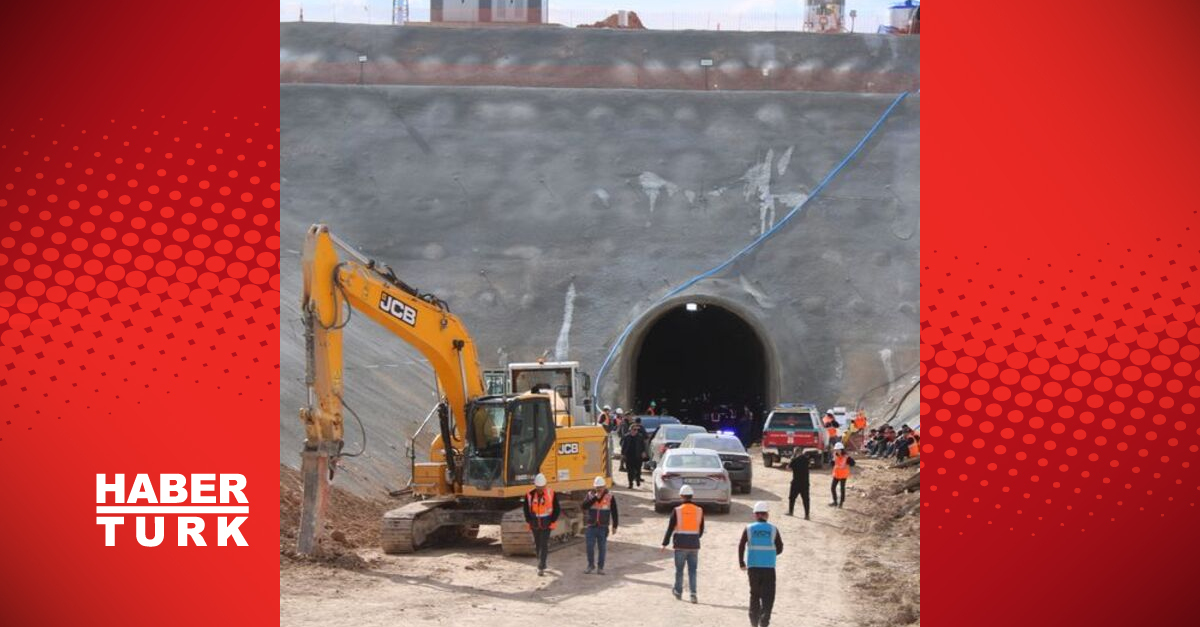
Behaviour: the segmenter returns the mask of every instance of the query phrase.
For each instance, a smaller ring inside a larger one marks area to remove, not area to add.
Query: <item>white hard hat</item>
[[[757,501],[753,506],[753,513],[757,514],[760,513],[769,513],[769,508],[768,504],[764,501]]]
[[[623,412],[622,408],[618,408],[614,411],[618,414],[623,414]]]
[[[534,485],[537,487],[545,487],[547,484],[547,480],[543,473],[538,473],[534,479]]]
[[[606,487],[606,482],[603,476],[597,476],[593,482],[593,486],[597,488]]]
[[[680,497],[690,496],[689,497],[694,495],[694,489],[689,485],[684,485],[679,492]]]
[[[610,411],[612,409],[610,405],[605,405],[601,408],[606,411]]]
[[[836,442],[834,446],[834,450],[844,450],[845,446],[842,442]]]

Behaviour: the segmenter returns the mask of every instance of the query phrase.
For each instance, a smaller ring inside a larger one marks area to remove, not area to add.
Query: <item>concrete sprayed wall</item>
[[[295,411],[304,403],[302,335],[299,328],[299,247],[305,228],[322,220],[369,255],[390,264],[401,278],[448,301],[477,340],[485,368],[563,350],[594,374],[624,327],[653,320],[656,301],[675,285],[724,261],[783,217],[861,140],[894,96],[857,94],[282,85],[282,287],[281,460],[295,466],[303,436]],[[866,395],[877,405],[897,400],[911,384],[918,361],[919,167],[920,99],[910,95],[826,191],[761,248],[683,295],[720,304],[744,317],[769,343],[774,401],[812,400],[827,406]],[[408,475],[403,443],[434,402],[432,372],[416,353],[359,316],[347,329],[347,400],[367,423],[368,455],[347,461],[343,484],[363,491],[402,486]],[[619,402],[628,395],[628,347],[619,353],[600,391],[602,399]],[[347,416],[347,450],[358,449],[358,426]]]
[[[285,23],[280,25],[280,78],[282,83],[358,83],[361,77],[366,84],[469,85],[713,90],[787,90],[890,93],[920,89],[920,38],[867,34],[824,34],[789,32],[646,31],[564,28],[450,28],[426,26],[403,27],[306,23]],[[713,61],[711,67],[701,67],[701,58]],[[369,58],[360,69],[359,55]]]

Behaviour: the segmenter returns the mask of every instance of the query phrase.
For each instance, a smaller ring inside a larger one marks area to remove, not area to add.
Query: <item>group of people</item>
[[[899,432],[889,425],[879,428],[870,430],[868,434],[865,449],[871,458],[892,458],[902,461],[908,458],[919,456],[920,434],[907,425],[903,425]]]
[[[769,522],[769,505],[759,500],[753,507],[754,520],[743,529],[738,548],[739,567],[748,575],[750,587],[749,619],[754,627],[768,627],[774,602],[776,557],[784,550],[783,540],[778,528]],[[685,484],[679,491],[681,504],[672,510],[660,550],[665,553],[671,547],[674,553],[675,577],[672,593],[677,600],[683,599],[685,570],[690,603],[698,603],[697,584],[697,570],[705,519],[703,509],[693,502],[694,490]],[[619,521],[617,501],[611,491],[607,489],[604,477],[595,477],[594,488],[587,493],[582,503],[584,517],[587,564],[585,574],[604,575],[607,541],[609,535],[618,533]],[[545,476],[539,473],[535,478],[534,487],[524,498],[524,515],[534,538],[538,576],[543,576],[546,569],[550,535],[562,513],[557,496],[547,485]]]

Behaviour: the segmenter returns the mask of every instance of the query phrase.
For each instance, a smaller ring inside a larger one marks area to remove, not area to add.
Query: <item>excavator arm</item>
[[[442,393],[442,436],[447,462],[453,468],[453,452],[462,450],[468,401],[484,394],[483,379],[474,342],[462,323],[439,298],[421,293],[397,278],[391,269],[363,256],[333,235],[325,224],[310,226],[303,249],[303,287],[301,304],[306,338],[306,382],[308,389],[308,406],[299,410],[306,437],[302,454],[303,499],[298,551],[312,553],[322,523],[334,466],[343,444],[343,330],[355,309],[415,348],[431,363]],[[338,255],[339,248],[350,256],[345,260]]]

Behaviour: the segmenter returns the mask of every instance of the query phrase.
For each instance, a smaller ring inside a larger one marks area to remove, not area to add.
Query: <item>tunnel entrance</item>
[[[675,416],[685,423],[700,425],[710,430],[732,430],[747,443],[756,438],[767,408],[768,396],[768,370],[767,353],[758,334],[742,317],[718,305],[701,303],[681,303],[665,312],[645,330],[637,347],[633,376],[634,411],[639,414],[647,414],[652,400],[656,405],[656,413]]]

